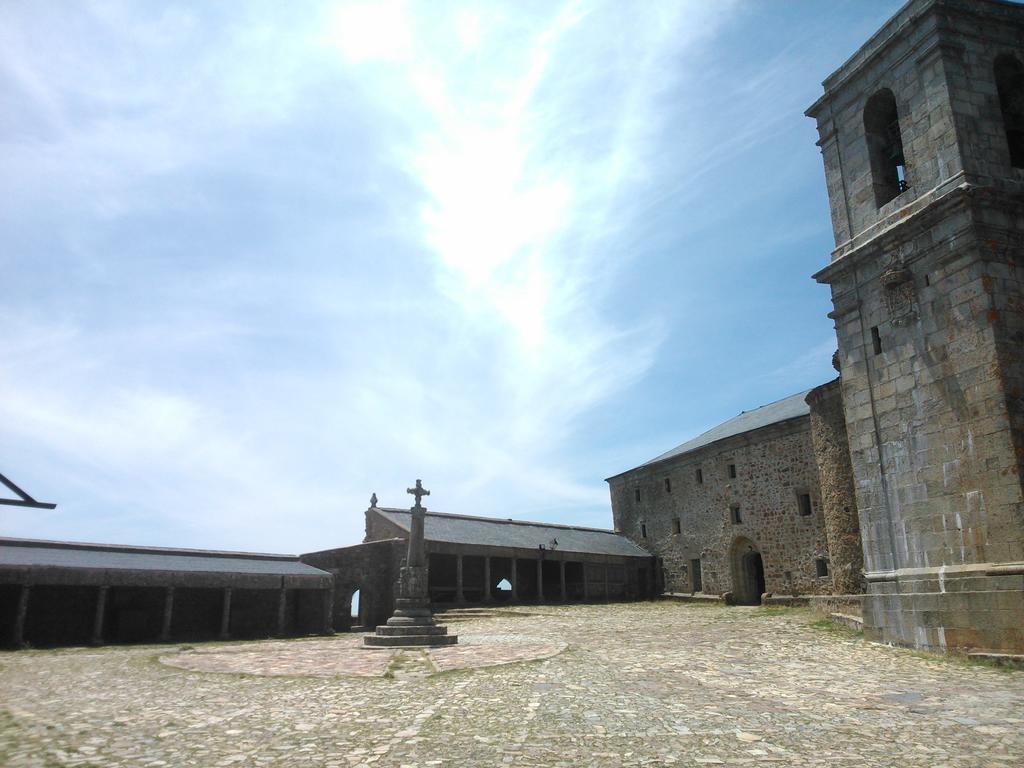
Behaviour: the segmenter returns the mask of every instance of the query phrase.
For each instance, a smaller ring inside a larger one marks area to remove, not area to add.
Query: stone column
[[[484,561],[484,573],[483,596],[483,601],[487,603],[491,602],[491,560],[490,556],[485,556]]]
[[[162,626],[159,640],[165,642],[170,640],[174,598],[175,591],[174,587],[167,587],[165,591],[165,596],[162,621]]]
[[[567,601],[566,572],[566,564],[564,560],[559,561],[560,571],[560,598],[563,603]]]
[[[97,588],[97,599],[94,614],[93,628],[90,643],[97,646],[104,644],[104,626],[107,598],[109,590],[108,586],[104,585]]]
[[[327,635],[334,635],[334,585],[333,580],[330,586],[324,590],[323,601],[323,629],[322,634]]]
[[[428,647],[456,644],[457,635],[447,635],[447,628],[436,624],[431,610],[429,576],[424,533],[426,509],[421,505],[421,498],[431,493],[422,487],[422,481],[417,479],[415,487],[407,490],[416,499],[415,505],[410,509],[412,520],[406,565],[400,569],[400,576],[396,586],[395,611],[384,625],[377,625],[374,635],[362,638],[365,647],[398,647],[405,646]],[[376,614],[371,619],[376,625]]]
[[[407,567],[422,567],[426,565],[426,558],[424,534],[426,509],[419,504],[419,497],[417,497],[417,504],[411,508],[411,527],[407,559]]]
[[[456,603],[465,603],[465,598],[463,588],[463,570],[464,566],[462,553],[461,554],[456,555]]]
[[[20,588],[13,629],[12,634],[12,641],[15,647],[24,647],[24,629],[30,596],[30,585],[24,583]]]
[[[279,590],[278,596],[277,617],[277,636],[282,638],[285,634],[286,626],[286,616],[287,594],[287,589],[283,585]]]
[[[223,591],[223,597],[221,623],[219,638],[223,640],[230,638],[230,616],[231,608],[232,588],[226,587]]]
[[[510,579],[511,583],[511,600],[514,602],[518,600],[518,589],[517,566],[517,561],[515,557],[511,557]]]
[[[543,581],[543,559],[537,559],[537,599],[539,603],[544,602]]]
[[[806,399],[810,409],[811,442],[819,469],[821,501],[834,592],[841,594],[860,593],[864,591],[862,578],[864,560],[844,411],[840,378],[811,390]]]

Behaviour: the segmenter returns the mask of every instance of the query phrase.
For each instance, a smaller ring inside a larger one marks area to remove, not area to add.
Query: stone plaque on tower
[[[447,627],[435,624],[431,610],[428,587],[428,571],[424,535],[426,508],[421,505],[421,498],[431,493],[422,486],[421,480],[417,479],[415,487],[406,491],[416,498],[412,509],[408,552],[405,565],[401,568],[396,590],[396,607],[394,613],[385,625],[378,625],[375,634],[364,638],[364,646],[369,647],[434,646],[457,644],[457,636],[447,634]]]

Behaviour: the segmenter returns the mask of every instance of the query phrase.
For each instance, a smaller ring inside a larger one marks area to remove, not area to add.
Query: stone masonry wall
[[[371,508],[366,511],[365,518],[365,533],[364,543],[373,541],[397,538],[408,538],[409,532],[400,527],[376,512]]]
[[[354,623],[351,614],[352,596],[359,589],[359,621],[370,629],[387,621],[394,609],[394,589],[399,573],[399,564],[405,556],[407,543],[400,539],[387,539],[341,548],[305,554],[300,557],[302,561],[331,573],[335,577],[333,626],[336,631],[348,631]]]
[[[863,592],[863,552],[853,484],[853,475],[839,379],[811,390],[807,398],[810,408],[811,436],[819,472],[822,508],[829,551],[833,586],[836,594],[853,594]]]
[[[767,591],[779,594],[820,594],[832,591],[831,577],[818,577],[816,560],[828,558],[818,479],[811,442],[809,417],[805,416],[737,436],[654,465],[637,468],[609,480],[615,528],[662,560],[665,592],[693,592],[691,561],[700,559],[704,594],[722,594],[734,590],[733,545],[748,539],[762,554]],[[799,493],[810,493],[813,513],[805,517],[799,513]],[[733,524],[731,506],[740,507],[742,523]],[[736,478],[729,477],[729,465],[736,466]],[[697,482],[697,468],[701,468],[703,483]],[[679,520],[679,533],[674,532],[674,520]]]
[[[1024,171],[1012,167],[993,74],[995,56],[1009,52],[1024,61],[1024,7],[984,0],[922,0],[909,5],[839,71],[825,80],[826,94],[808,113],[817,118],[836,230],[834,262],[816,277],[831,286],[842,371],[842,386],[868,584],[864,628],[874,639],[932,649],[1024,650],[1024,502],[1021,481],[1023,415],[1021,345],[1024,339],[1021,267]],[[865,100],[882,85],[896,93],[910,188],[880,208],[859,193],[870,173],[863,118]]]

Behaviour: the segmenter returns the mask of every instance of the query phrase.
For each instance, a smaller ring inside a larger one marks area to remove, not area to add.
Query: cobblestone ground
[[[338,662],[330,677],[315,669],[293,676],[185,669],[159,662],[159,657],[233,655],[227,646],[197,646],[195,653],[157,646],[7,653],[0,655],[0,766],[59,766],[531,766],[750,765],[1004,768],[1024,765],[1024,674],[923,657],[814,627],[806,612],[649,603],[628,605],[521,608],[452,625],[471,660],[488,644],[569,646],[543,660],[441,672],[419,652],[397,655],[376,677]],[[244,644],[248,655],[267,645],[295,658],[362,653],[350,637]]]

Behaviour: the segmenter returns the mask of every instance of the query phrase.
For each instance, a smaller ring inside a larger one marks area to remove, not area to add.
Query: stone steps
[[[457,635],[420,634],[412,635],[384,635],[378,634],[364,637],[364,647],[397,647],[420,646],[440,646],[457,644],[458,639]]]
[[[447,635],[447,627],[436,625],[402,625],[398,626],[386,625],[381,625],[377,627],[376,634],[380,636],[409,637],[435,635]]]

